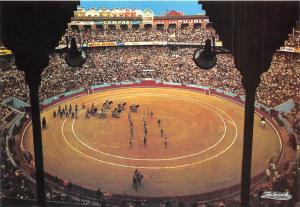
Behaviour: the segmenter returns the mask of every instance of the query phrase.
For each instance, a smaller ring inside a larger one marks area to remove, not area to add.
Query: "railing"
[[[43,103],[41,103],[43,106],[47,105],[51,105],[53,103],[58,101],[58,102],[65,97],[67,97],[68,98],[73,96],[77,94],[83,93],[86,90],[83,88],[79,88],[81,89],[76,90],[63,93],[53,97],[47,99],[41,102]]]

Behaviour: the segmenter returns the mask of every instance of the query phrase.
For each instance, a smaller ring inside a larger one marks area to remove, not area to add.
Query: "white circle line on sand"
[[[121,156],[108,153],[98,150],[85,143],[82,139],[80,139],[78,135],[75,133],[74,128],[74,124],[75,120],[73,120],[72,125],[72,131],[77,140],[83,145],[88,148],[98,153],[109,156],[121,159],[133,160],[138,161],[166,161],[177,160],[195,156],[203,153],[217,146],[224,138],[226,134],[227,130],[226,124],[225,121],[222,116],[215,111],[211,110],[209,107],[205,106],[203,102],[199,101],[201,103],[198,103],[191,99],[179,97],[177,96],[171,95],[172,99],[173,98],[190,102],[195,104],[200,105],[206,108],[210,111],[214,113],[222,120],[224,128],[224,132],[220,139],[213,145],[203,150],[202,151],[187,155],[177,157],[169,158],[157,158],[153,159],[149,158],[137,158]],[[171,96],[164,96],[160,94],[155,94],[151,96],[167,97]],[[149,96],[149,94],[137,94],[140,96]],[[131,96],[118,96],[124,98],[129,97],[133,97]],[[217,107],[214,107],[219,110],[221,110]],[[137,96],[135,93],[135,97]]]
[[[283,148],[283,144],[281,138],[281,137],[278,131],[271,121],[268,120],[270,119],[266,119],[266,120],[276,133],[278,138],[280,147],[280,151],[281,151],[285,150]],[[232,102],[237,104],[243,107],[245,107],[245,104],[243,104],[239,102],[226,97],[214,94],[211,96],[214,96],[225,99]],[[263,114],[262,114],[256,110],[256,107],[254,112],[261,117],[263,117]],[[284,154],[282,153],[281,153],[282,155]]]

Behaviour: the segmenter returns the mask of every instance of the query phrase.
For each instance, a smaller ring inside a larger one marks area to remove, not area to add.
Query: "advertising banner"
[[[117,43],[115,42],[94,42],[92,43],[88,43],[87,46],[90,47],[95,47],[110,46],[117,46]]]
[[[93,25],[96,23],[93,21],[71,21],[71,25]]]
[[[170,20],[166,19],[158,20],[160,19],[155,19],[152,21],[156,24],[187,24],[192,23],[190,24],[198,23],[202,23],[203,21],[203,19],[168,19]]]
[[[60,44],[56,47],[54,48],[57,50],[64,49],[68,46],[65,44]],[[81,44],[77,43],[77,48],[85,47],[83,48],[88,47],[88,44],[87,43],[83,43]],[[69,49],[71,45],[70,44],[69,42]]]
[[[167,42],[165,41],[144,41],[142,42],[125,42],[124,45],[127,46],[145,46],[150,45],[148,46],[153,45],[167,45]]]
[[[7,49],[0,49],[0,56],[11,55],[12,53],[12,51]]]
[[[168,45],[204,45],[204,43],[194,42],[168,42]],[[216,47],[221,47],[223,46],[222,41],[216,41],[215,44]]]
[[[223,45],[222,41],[216,41],[215,44],[215,46],[220,47],[224,46]]]
[[[168,45],[195,45],[199,46],[200,45],[204,45],[204,44],[197,42],[168,42]]]
[[[132,23],[134,25],[138,25],[142,23],[142,21],[140,20],[133,20]]]
[[[293,47],[280,47],[280,51],[289,52],[296,52],[296,49]]]
[[[118,41],[117,46],[124,46],[126,44],[123,42],[119,42]]]
[[[94,22],[96,23],[94,24],[99,25],[127,25],[136,24],[140,24],[143,22],[140,20],[132,20],[134,21],[128,20],[99,20]]]

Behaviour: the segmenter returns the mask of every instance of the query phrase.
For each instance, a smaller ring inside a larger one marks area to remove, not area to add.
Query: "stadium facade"
[[[115,9],[111,10],[105,9],[98,9],[100,10],[93,9],[85,10],[84,8],[78,7],[76,12],[75,10],[74,15],[71,22],[70,22],[69,26],[76,26],[83,27],[84,25],[88,25],[92,27],[101,26],[105,28],[111,25],[115,25],[118,30],[121,25],[127,25],[129,29],[134,25],[138,25],[143,28],[146,25],[150,25],[154,27],[158,25],[162,25],[166,28],[170,25],[180,27],[184,24],[192,27],[196,24],[206,26],[209,21],[208,17],[204,15],[190,15],[186,16],[181,12],[172,11],[168,12],[166,16],[156,16],[151,9],[140,10],[126,9]]]

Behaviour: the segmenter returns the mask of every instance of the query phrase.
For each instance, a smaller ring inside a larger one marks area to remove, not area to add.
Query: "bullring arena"
[[[226,191],[230,193],[238,191],[241,175],[243,133],[244,107],[239,99],[215,92],[181,85],[158,84],[153,81],[145,81],[139,84],[117,85],[101,88],[92,92],[75,94],[71,97],[64,97],[45,107],[41,117],[45,117],[47,121],[47,128],[43,130],[43,146],[45,171],[51,175],[88,189],[95,190],[99,187],[104,191],[117,195],[153,198],[159,197],[205,195],[205,199],[217,197],[218,193]],[[260,122],[262,111],[257,111],[255,115],[253,153],[252,160],[252,184],[258,183],[263,179],[270,160],[275,157],[279,160],[282,153],[282,143],[276,126],[266,114],[267,123],[264,128]],[[82,109],[82,103],[87,109],[93,105],[99,109],[106,100],[112,101],[112,109],[107,112],[106,117],[92,116],[86,119],[86,109]],[[53,112],[58,110],[58,106],[69,108],[70,103],[73,107],[78,104],[78,119],[54,117]],[[32,127],[28,123],[21,138],[21,149],[33,153]],[[135,190],[132,186],[132,177],[137,167],[144,177],[142,186]],[[127,103],[119,118],[113,118],[110,111],[120,103]],[[143,143],[143,119],[145,119],[148,131],[146,144]],[[133,125],[133,138],[130,146],[130,138],[129,111]],[[130,112],[129,106],[135,104],[139,105],[137,112]],[[160,126],[156,123],[158,119],[162,120]],[[160,130],[163,129],[163,138]]]

